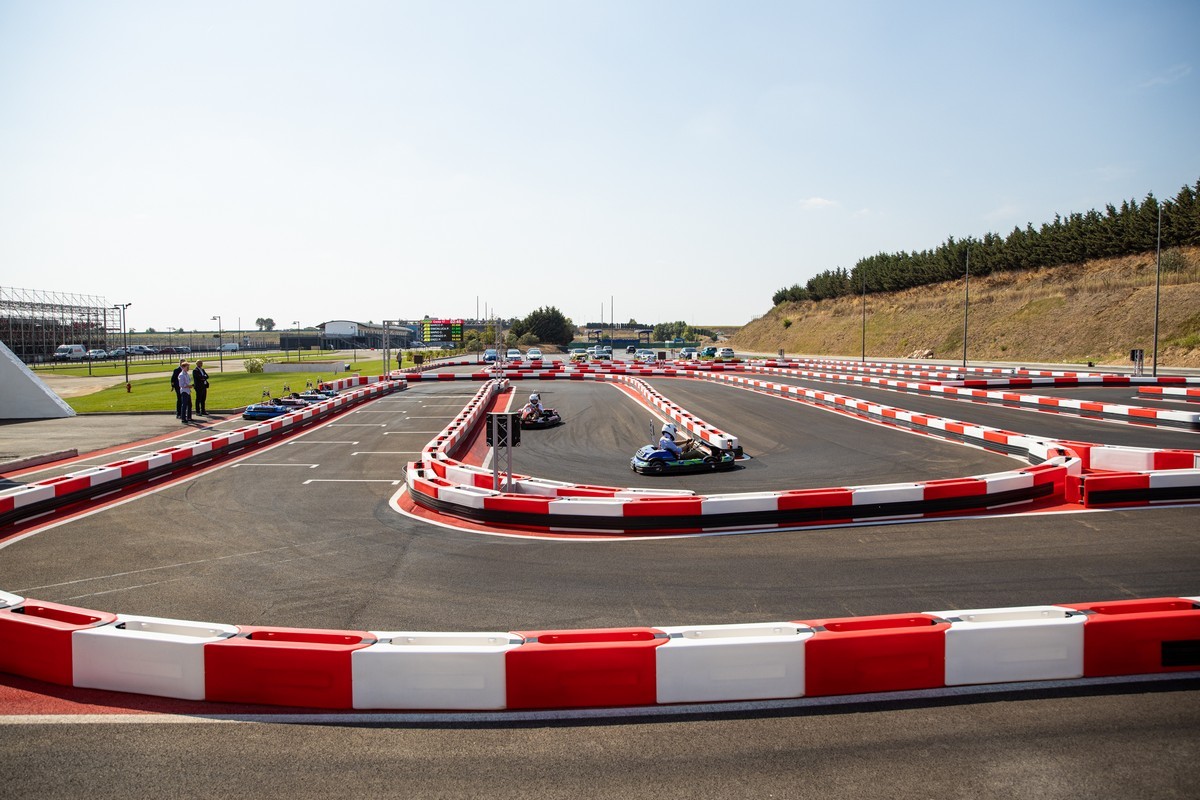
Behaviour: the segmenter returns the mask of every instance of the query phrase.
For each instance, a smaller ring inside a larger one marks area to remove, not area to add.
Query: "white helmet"
[[[674,423],[668,422],[662,426],[661,432],[666,435],[670,436],[673,441],[676,437],[677,427]]]
[[[538,393],[534,393],[529,396],[529,403],[536,403],[540,402],[540,397]]]

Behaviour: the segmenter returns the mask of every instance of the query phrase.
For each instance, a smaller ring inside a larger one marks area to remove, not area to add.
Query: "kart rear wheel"
[[[644,468],[645,474],[660,475],[663,473],[665,465],[663,461],[659,459],[648,461]]]

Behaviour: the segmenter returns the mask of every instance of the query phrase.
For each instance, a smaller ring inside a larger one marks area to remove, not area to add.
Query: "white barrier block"
[[[36,503],[51,500],[55,497],[55,489],[53,485],[30,484],[9,494],[13,499],[15,508],[19,508]]]
[[[17,606],[24,602],[24,598],[20,596],[0,590],[0,608],[8,608]]]
[[[656,648],[657,703],[680,703],[801,697],[805,689],[804,643],[814,634],[811,629],[791,622],[677,627],[664,626],[656,628],[670,635],[667,642]]]
[[[872,504],[918,501],[924,501],[925,488],[923,484],[904,483],[900,484],[887,484],[859,487],[854,487],[852,493],[852,505],[856,506]]]
[[[959,685],[1078,678],[1083,676],[1083,645],[1085,616],[1057,606],[1030,606],[1022,607],[924,612],[952,621],[946,633],[946,685]]]
[[[603,497],[566,497],[550,501],[547,505],[548,513],[552,515],[569,515],[611,517],[623,517],[624,501]]]
[[[777,511],[779,507],[779,492],[774,492],[751,493],[716,495],[705,496],[702,500],[701,508],[704,515],[772,511]]]
[[[237,626],[230,625],[118,614],[115,624],[73,631],[72,640],[74,686],[195,700],[205,700],[204,645],[231,637],[238,632]]]
[[[987,494],[995,494],[1015,490],[1031,488],[1034,484],[1034,476],[1026,473],[1015,472],[996,473],[979,477],[987,484]]]
[[[1171,470],[1152,472],[1149,476],[1150,488],[1154,489],[1161,488],[1169,488],[1195,486],[1200,485],[1200,470]]]
[[[1152,470],[1155,450],[1142,448],[1111,446],[1097,446],[1090,449],[1090,464],[1093,469],[1117,471],[1147,471]]]
[[[509,633],[399,632],[372,632],[380,641],[368,647],[353,651],[351,655],[353,707],[357,709],[390,709],[493,710],[506,708],[507,699],[505,654],[523,643],[522,637]]]

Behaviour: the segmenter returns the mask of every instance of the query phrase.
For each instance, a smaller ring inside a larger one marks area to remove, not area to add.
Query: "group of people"
[[[176,394],[176,417],[187,423],[193,422],[193,414],[208,415],[206,403],[210,377],[204,368],[202,359],[196,362],[196,366],[193,371],[186,359],[181,359],[179,366],[172,372],[171,385]],[[194,408],[192,397],[195,393]]]

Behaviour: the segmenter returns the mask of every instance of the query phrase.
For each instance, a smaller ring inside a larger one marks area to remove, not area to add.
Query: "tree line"
[[[850,294],[887,292],[958,279],[965,274],[968,256],[971,275],[986,275],[994,272],[1027,270],[1082,262],[1088,260],[1145,253],[1156,248],[1160,207],[1162,212],[1161,245],[1165,248],[1200,244],[1200,180],[1193,186],[1184,186],[1172,200],[1158,201],[1151,192],[1141,203],[1135,200],[1123,201],[1119,208],[1109,203],[1103,213],[1096,210],[1056,217],[1036,230],[1031,223],[1024,228],[1017,226],[1006,236],[988,232],[980,239],[969,237],[958,241],[951,237],[937,248],[915,252],[882,253],[859,260],[851,271],[841,267],[815,274],[803,287],[798,284],[774,292],[773,303],[808,300],[818,301]]]

